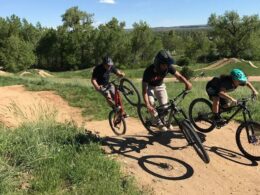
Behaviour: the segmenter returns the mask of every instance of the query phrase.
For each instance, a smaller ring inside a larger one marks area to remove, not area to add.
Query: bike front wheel
[[[157,135],[161,133],[160,129],[158,127],[154,118],[151,114],[147,109],[147,107],[143,104],[142,104],[138,106],[138,114],[139,118],[144,126],[148,131],[149,133],[153,135]]]
[[[141,100],[140,95],[137,89],[134,85],[129,79],[123,78],[122,80],[121,78],[120,84],[121,90],[123,94],[126,99],[131,105],[136,106],[140,104]]]
[[[202,132],[205,133],[212,131],[215,127],[215,123],[213,121],[212,105],[211,102],[206,99],[202,98],[197,98],[192,101],[189,107],[189,116],[190,120],[193,125],[197,130]]]
[[[240,150],[248,159],[255,160],[260,160],[260,123],[252,121],[248,122],[246,122],[241,124],[238,128],[236,134],[236,141],[237,145]]]
[[[116,135],[121,135],[125,134],[126,130],[126,125],[125,120],[123,115],[122,117],[122,113],[114,111],[113,109],[109,114],[109,123],[111,128]]]
[[[199,156],[205,163],[209,163],[210,161],[210,159],[202,143],[200,138],[192,125],[189,120],[184,120],[180,123],[180,127],[183,132],[184,135],[188,143],[193,146],[193,147]]]

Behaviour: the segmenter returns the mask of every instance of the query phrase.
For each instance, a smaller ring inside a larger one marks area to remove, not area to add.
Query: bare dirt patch
[[[0,70],[0,76],[11,76],[13,74],[5,71],[4,71]]]

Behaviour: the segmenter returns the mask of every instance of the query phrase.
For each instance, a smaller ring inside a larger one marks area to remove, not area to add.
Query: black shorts
[[[219,97],[220,99],[220,104],[221,106],[225,106],[229,104],[229,100],[222,98],[218,95],[219,91],[218,89],[217,89],[213,86],[208,83],[206,87],[206,91],[208,95],[210,100],[213,100],[213,97]]]

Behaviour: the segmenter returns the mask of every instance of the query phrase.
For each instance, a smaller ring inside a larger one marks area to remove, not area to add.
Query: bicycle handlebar
[[[238,101],[237,105],[239,106],[243,106],[246,102],[251,101],[256,101],[256,96],[253,95],[249,97],[245,97],[240,99],[238,99],[237,103]]]
[[[181,93],[176,96],[173,100],[173,102],[175,102],[181,97],[183,100],[187,94],[191,92],[191,90],[183,90]]]
[[[191,92],[191,90],[183,90],[181,93],[176,96],[173,100],[169,100],[169,102],[165,104],[161,105],[156,108],[160,109],[161,108],[166,109],[164,108],[169,107],[173,105],[175,106],[179,105],[177,104],[181,102],[179,101],[178,103],[177,100],[181,98],[183,100],[187,94]]]
[[[113,84],[121,80],[121,78],[119,77],[117,77],[111,81],[108,82],[108,84],[112,84],[113,82]]]

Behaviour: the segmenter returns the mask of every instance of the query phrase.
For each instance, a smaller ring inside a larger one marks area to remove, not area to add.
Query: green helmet
[[[247,82],[247,77],[243,71],[239,69],[233,69],[230,74],[234,80],[237,80],[241,82]]]

